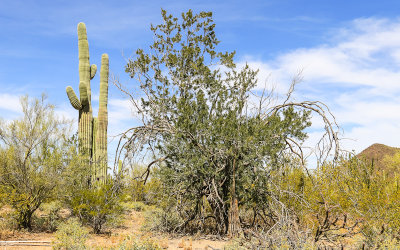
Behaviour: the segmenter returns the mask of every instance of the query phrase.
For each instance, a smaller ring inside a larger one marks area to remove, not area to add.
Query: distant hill
[[[375,143],[370,146],[357,155],[360,159],[365,159],[372,162],[373,161],[376,166],[381,167],[382,161],[384,157],[389,156],[389,157],[395,155],[396,153],[400,153],[400,148],[392,147],[382,144]]]

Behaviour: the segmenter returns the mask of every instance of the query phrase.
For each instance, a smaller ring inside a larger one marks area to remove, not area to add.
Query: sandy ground
[[[133,211],[125,215],[123,226],[119,228],[112,229],[110,233],[106,234],[96,235],[91,234],[87,244],[92,249],[106,249],[117,245],[127,237],[136,237],[144,240],[150,238],[156,242],[165,249],[177,249],[192,250],[199,249],[203,250],[208,249],[223,249],[226,244],[229,242],[225,240],[216,240],[208,239],[205,237],[186,236],[182,237],[173,237],[167,234],[163,234],[155,235],[150,233],[144,232],[140,230],[142,224],[144,220],[141,212]],[[54,238],[54,235],[50,233],[32,233],[24,232],[10,231],[8,232],[3,232],[0,238],[1,241],[43,241],[52,242]],[[51,246],[0,246],[0,250],[10,249],[52,249]]]

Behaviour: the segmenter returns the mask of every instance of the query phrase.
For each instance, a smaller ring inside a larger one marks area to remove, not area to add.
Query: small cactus
[[[107,172],[107,137],[108,115],[107,111],[108,93],[109,59],[107,54],[102,54],[102,59],[100,73],[100,92],[98,118],[94,118],[92,113],[90,81],[95,76],[97,69],[96,65],[90,65],[89,58],[89,49],[85,24],[81,22],[78,26],[79,68],[79,73],[80,81],[79,86],[80,100],[70,85],[66,89],[67,95],[72,106],[79,111],[78,129],[79,147],[79,153],[89,160],[91,167],[91,179],[93,184],[97,179],[105,183]]]

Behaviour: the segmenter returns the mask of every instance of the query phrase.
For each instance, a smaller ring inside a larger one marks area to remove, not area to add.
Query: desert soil
[[[173,236],[166,234],[155,234],[147,232],[144,232],[140,229],[144,221],[143,216],[141,212],[133,211],[125,215],[123,226],[113,229],[107,234],[95,235],[91,234],[87,243],[91,249],[106,249],[117,245],[127,237],[137,237],[141,239],[152,239],[165,249],[182,249],[186,250],[205,249],[223,249],[226,244],[228,244],[228,241],[223,239],[216,240],[202,236]],[[52,242],[55,236],[51,233],[33,233],[25,232],[11,231],[6,234],[0,236],[0,241],[39,241]],[[10,249],[44,249],[52,249],[51,246],[5,246],[0,243],[0,250]]]

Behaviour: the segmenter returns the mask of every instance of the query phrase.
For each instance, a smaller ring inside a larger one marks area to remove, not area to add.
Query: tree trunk
[[[30,232],[32,228],[31,223],[32,213],[34,212],[28,211],[21,211],[19,215],[18,228],[19,229],[28,229]]]
[[[233,162],[233,170],[232,168],[233,174],[232,179],[231,194],[231,198],[229,212],[229,225],[228,234],[230,238],[238,237],[241,230],[240,222],[239,217],[238,200],[237,200],[235,188],[236,188],[235,177],[236,159],[234,159]]]

